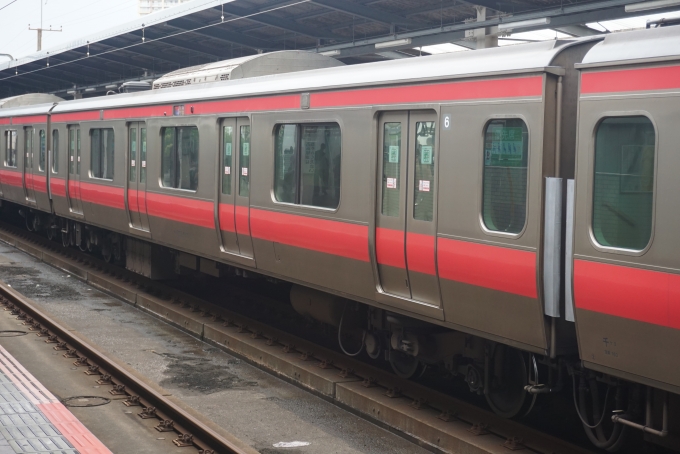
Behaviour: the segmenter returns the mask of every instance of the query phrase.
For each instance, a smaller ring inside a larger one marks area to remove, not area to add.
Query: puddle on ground
[[[209,394],[229,389],[258,386],[256,381],[245,380],[230,372],[227,366],[216,364],[212,359],[193,355],[178,355],[166,353],[159,354],[170,360],[164,373],[168,378],[163,379],[159,384],[165,387],[171,385],[205,394]]]
[[[10,265],[0,264],[0,279],[8,284],[28,298],[43,298],[47,297],[51,298],[60,299],[79,300],[83,298],[83,295],[66,285],[55,283],[42,278],[42,273],[37,269],[14,264]]]

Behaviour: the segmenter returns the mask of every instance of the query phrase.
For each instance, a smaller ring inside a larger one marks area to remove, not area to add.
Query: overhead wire
[[[96,54],[89,53],[89,55],[72,60],[54,64],[52,64],[48,67],[38,68],[33,70],[15,74],[0,79],[0,81],[19,77],[24,75],[38,72],[87,59],[112,53],[136,47],[147,43],[159,41],[189,33],[240,20],[245,19],[270,12],[285,9],[297,5],[311,2],[313,0],[301,0],[294,3],[289,4],[256,12],[251,14],[240,16],[226,20],[222,19],[221,22],[214,23],[188,30],[184,30],[179,32],[162,37],[151,39],[146,39],[141,42],[135,43],[129,45],[103,51]]]
[[[2,7],[0,7],[0,10],[2,10],[9,6],[17,1],[18,0],[15,0],[11,1],[11,2],[7,4]]]

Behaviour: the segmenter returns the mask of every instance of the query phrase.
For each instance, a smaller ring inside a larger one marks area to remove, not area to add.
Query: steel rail
[[[24,320],[33,319],[27,323],[32,325],[36,334],[46,336],[55,335],[71,348],[63,347],[59,350],[67,351],[65,356],[77,358],[81,366],[92,366],[93,376],[102,375],[106,384],[124,386],[118,394],[127,394],[129,406],[139,406],[150,415],[159,419],[159,430],[176,432],[180,436],[174,441],[176,445],[195,446],[201,454],[247,454],[244,450],[212,429],[195,417],[173,402],[165,398],[161,393],[130,373],[92,345],[79,337],[38,309],[25,297],[0,280],[0,304]]]

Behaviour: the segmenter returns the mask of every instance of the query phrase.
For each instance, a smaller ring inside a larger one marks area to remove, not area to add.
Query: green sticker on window
[[[427,165],[431,165],[432,163],[432,146],[422,146],[421,149],[421,164]]]
[[[485,165],[496,166],[504,166],[511,167],[522,166],[522,162],[524,150],[523,128],[519,127],[504,127],[500,125],[491,125],[487,131],[485,151]]]
[[[246,142],[245,142],[242,144],[243,156],[249,156],[249,146],[250,144]]]
[[[390,145],[389,148],[389,163],[398,163],[399,161],[399,146],[395,145]]]
[[[232,154],[232,144],[230,143],[226,143],[225,146],[225,155],[227,156],[231,156]],[[244,155],[245,153],[245,148],[244,150]]]

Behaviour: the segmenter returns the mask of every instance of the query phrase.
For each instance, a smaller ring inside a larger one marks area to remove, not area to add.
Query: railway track
[[[386,371],[358,361],[189,294],[166,286],[72,249],[66,249],[37,235],[28,233],[6,223],[0,223],[0,240],[76,277],[209,343],[238,356],[261,368],[395,432],[435,452],[502,453],[518,450],[526,452],[564,454],[593,452],[562,439],[551,436],[512,420],[503,419],[488,411],[417,383],[403,380]],[[193,445],[206,454],[212,452],[240,452],[236,446],[225,440],[138,379],[129,376],[124,369],[112,362],[92,346],[71,336],[58,324],[33,307],[11,288],[0,284],[0,302],[23,312],[43,329],[69,346],[76,358],[83,357],[88,365],[111,377],[112,385],[123,385],[125,392],[139,400],[142,408],[154,407],[158,420],[173,420],[178,442],[190,434]],[[233,288],[228,298],[235,299],[263,298],[240,288]]]
[[[200,454],[228,453],[233,454],[246,454],[246,452],[213,430],[197,418],[166,398],[153,388],[129,372],[92,345],[81,339],[50,317],[38,309],[26,298],[4,283],[0,282],[0,306],[9,311],[31,329],[37,336],[44,337],[47,344],[54,344],[53,348],[63,353],[64,358],[74,358],[74,365],[79,366],[101,386],[109,386],[111,394],[120,397],[125,397],[123,404],[138,409],[138,415],[144,419],[158,419],[156,429],[160,432],[173,432],[177,435],[173,442],[177,447],[195,447]]]

